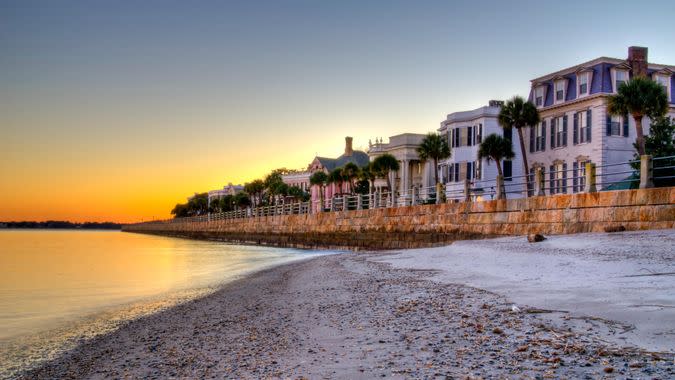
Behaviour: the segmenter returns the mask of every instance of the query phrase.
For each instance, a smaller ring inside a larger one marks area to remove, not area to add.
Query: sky
[[[318,1],[67,1],[0,1],[0,220],[138,221],[169,217],[169,210],[192,194],[261,178],[275,167],[306,168],[315,155],[337,157],[344,151],[344,136],[354,136],[354,148],[367,149],[368,141],[407,132],[426,133],[435,130],[448,113],[481,107],[492,99],[507,99],[515,95],[528,96],[530,79],[601,56],[625,58],[629,45],[648,46],[650,62],[674,64],[675,2],[657,0],[639,6],[630,1]]]

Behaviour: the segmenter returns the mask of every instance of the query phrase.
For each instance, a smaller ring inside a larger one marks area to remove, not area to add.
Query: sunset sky
[[[340,156],[346,135],[353,136],[355,148],[366,149],[369,140],[405,132],[424,133],[435,130],[448,113],[480,107],[490,100],[528,94],[530,79],[600,56],[626,58],[628,45],[648,46],[650,62],[675,64],[675,1],[568,1],[551,4],[547,1],[240,1],[0,1],[0,220],[136,221],[168,217],[172,207],[196,191],[206,191],[256,179],[277,167],[304,168],[317,155]]]

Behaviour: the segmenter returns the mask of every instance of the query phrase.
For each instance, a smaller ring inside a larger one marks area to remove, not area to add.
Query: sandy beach
[[[560,256],[576,257],[579,262],[573,265],[585,266],[584,255],[593,258],[600,254],[586,248],[585,252],[568,252],[554,245],[556,238],[550,238],[549,245],[529,246],[520,238],[506,238],[500,245],[493,242],[461,242],[444,248],[380,253],[349,253],[325,256],[262,271],[229,284],[214,294],[129,323],[112,333],[93,339],[57,360],[24,375],[25,379],[71,378],[250,378],[371,379],[376,377],[397,378],[648,378],[672,378],[675,374],[673,350],[651,350],[634,342],[650,342],[636,338],[628,342],[607,337],[621,333],[610,326],[626,326],[631,320],[608,321],[601,309],[549,310],[541,307],[535,297],[523,297],[525,279],[492,282],[481,282],[480,278],[493,278],[483,254],[454,261],[461,256],[454,250],[484,252],[485,244],[532,255],[546,251],[545,261],[549,262]],[[662,272],[672,272],[673,254],[671,245],[653,265],[662,267]],[[467,275],[463,268],[468,259],[475,267],[486,267],[487,275]],[[636,240],[634,235],[615,236],[614,247]],[[671,285],[672,276],[650,276],[647,281],[666,281],[666,289]],[[654,332],[648,323],[644,329],[646,335]],[[658,236],[671,239],[673,231]],[[643,240],[656,240],[647,232]],[[583,236],[581,241],[593,240],[593,236]],[[613,257],[607,261],[621,262],[621,258]],[[513,299],[531,301],[531,306]],[[671,314],[663,314],[666,325]],[[565,307],[562,302],[546,304]],[[541,292],[551,291],[543,286]],[[664,340],[672,341],[672,334]],[[657,288],[664,284],[652,283]]]

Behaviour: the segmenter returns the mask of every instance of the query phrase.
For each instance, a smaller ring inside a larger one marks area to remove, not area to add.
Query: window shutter
[[[592,113],[591,109],[588,109],[587,112],[586,117],[587,115],[587,121],[586,126],[587,124],[586,135],[586,142],[591,142],[591,128],[592,124],[591,123],[592,117]]]
[[[466,145],[468,146],[472,146],[472,141],[473,133],[472,135],[473,129],[472,127],[467,127],[467,141]]]
[[[534,146],[536,130],[536,126],[534,126],[529,128],[530,143],[530,147],[529,149],[530,153],[533,153],[534,151],[535,146]]]
[[[550,167],[549,175],[550,183],[550,187],[549,194],[555,194],[555,175],[554,170],[555,172],[555,168],[552,164]]]
[[[578,191],[578,167],[579,163],[576,161],[574,161],[573,164],[573,193],[579,192]]]
[[[556,123],[557,118],[553,118],[551,124],[551,140],[550,145],[551,143],[551,149],[555,148],[556,146],[555,137],[557,126],[557,121]]]
[[[623,135],[624,137],[628,137],[629,133],[629,122],[628,115],[625,115],[623,118]]]
[[[563,173],[562,172],[563,176],[562,175],[563,181],[562,188],[562,192],[566,194],[567,192],[567,164],[568,163],[564,162],[562,167]]]
[[[573,118],[573,143],[574,145],[578,144],[578,138],[579,130],[578,132],[579,126],[579,120],[578,113],[574,113]]]
[[[606,134],[607,136],[611,136],[611,115],[608,114],[606,120]]]
[[[542,121],[542,129],[541,144],[540,149],[541,151],[545,151],[546,147],[546,133],[547,125],[546,121]],[[551,126],[552,128],[552,124],[551,122]]]
[[[564,115],[563,118],[563,129],[562,140],[563,140],[560,146],[567,146],[567,124],[568,119],[567,115]]]

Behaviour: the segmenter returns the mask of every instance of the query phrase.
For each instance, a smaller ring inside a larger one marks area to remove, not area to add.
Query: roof
[[[350,156],[343,155],[337,158],[316,157],[324,168],[326,168],[329,172],[337,168],[345,166],[348,163],[353,163],[360,167],[363,167],[369,164],[369,159],[368,155],[364,152],[360,151],[353,151]]]

